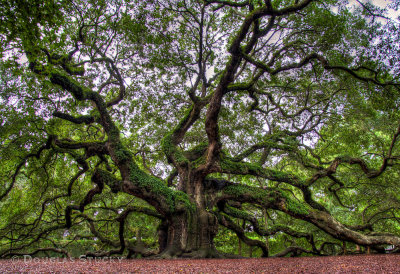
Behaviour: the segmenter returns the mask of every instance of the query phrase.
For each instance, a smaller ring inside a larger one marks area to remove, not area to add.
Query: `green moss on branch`
[[[297,187],[302,188],[306,185],[305,181],[291,174],[286,173],[286,172],[269,169],[263,168],[261,165],[244,162],[243,161],[239,162],[234,161],[232,158],[226,156],[222,156],[220,160],[220,168],[223,173],[243,175],[251,175],[268,179],[274,181],[280,182],[284,182]]]
[[[131,163],[130,168],[130,181],[139,187],[144,189],[148,192],[155,196],[159,196],[163,197],[171,212],[184,210],[186,209],[190,210],[194,210],[195,208],[194,204],[190,200],[188,195],[183,192],[170,189],[164,181],[156,177],[154,177],[141,170],[135,163]]]
[[[181,165],[185,165],[189,164],[189,160],[182,151],[182,150],[178,148],[178,144],[182,141],[183,137],[186,132],[198,117],[200,112],[200,107],[196,107],[193,105],[186,110],[184,115],[177,126],[170,132],[165,136],[161,142],[161,146],[163,151],[167,157],[168,161],[175,164]]]
[[[238,184],[232,184],[227,186],[222,190],[225,195],[230,196],[234,199],[240,201],[259,204],[265,207],[272,207],[285,212],[289,212],[295,215],[305,215],[309,214],[309,208],[307,205],[295,200],[283,191],[279,189],[271,188],[262,189]]]
[[[170,133],[165,136],[161,142],[161,146],[163,151],[167,157],[170,162],[175,162],[179,164],[187,164],[189,163],[188,159],[184,156],[183,152],[177,146],[174,141],[174,137],[173,133]]]
[[[287,210],[295,214],[296,215],[305,215],[309,214],[309,210],[310,208],[304,203],[302,203],[290,197],[285,192],[280,190],[281,195],[285,198],[285,206]]]
[[[112,192],[115,193],[116,193],[122,190],[122,184],[121,180],[120,180],[111,173],[107,171],[100,169],[96,169],[94,175],[94,177],[95,175],[97,180],[101,180],[103,183],[104,184],[110,187]]]

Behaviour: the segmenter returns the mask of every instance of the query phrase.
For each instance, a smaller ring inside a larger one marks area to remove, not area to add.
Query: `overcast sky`
[[[369,2],[373,3],[373,4],[382,8],[383,8],[388,4],[393,2],[393,0],[370,0]],[[396,18],[400,13],[399,11],[397,12],[396,12],[392,10],[390,12],[389,10],[389,14],[392,18]],[[354,4],[359,5],[356,0],[349,0],[350,4]],[[367,0],[361,0],[361,2],[365,3],[369,1]]]
[[[393,1],[391,0],[375,0],[371,1],[372,3],[381,7],[384,7],[391,2]],[[365,2],[367,1],[362,1]]]
[[[373,1],[369,1],[371,2],[376,5],[382,7],[384,7],[391,2],[393,1],[391,0],[371,0]],[[349,1],[351,4],[356,3],[356,0],[351,0]],[[368,2],[367,0],[362,0],[360,1],[364,3]]]

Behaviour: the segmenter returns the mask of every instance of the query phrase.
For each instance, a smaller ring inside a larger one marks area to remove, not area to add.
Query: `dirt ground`
[[[36,259],[25,256],[25,258],[5,260],[0,260],[0,273],[281,273],[396,273],[400,273],[400,255],[358,255],[356,256],[316,257],[286,258],[236,259],[206,259],[190,260],[186,259],[166,260],[145,260],[139,259],[128,260],[116,258],[92,259],[81,257],[83,258],[70,259],[54,258]]]

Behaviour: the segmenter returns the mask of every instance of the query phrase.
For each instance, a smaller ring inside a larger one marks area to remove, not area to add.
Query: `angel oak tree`
[[[259,248],[263,256],[270,256],[268,238],[280,241],[276,255],[308,253],[318,255],[329,254],[329,246],[360,245],[382,252],[387,245],[399,246],[399,144],[400,124],[398,72],[393,64],[398,59],[398,32],[398,22],[385,16],[385,11],[368,3],[342,0],[225,0],[79,1],[47,0],[43,1],[1,1],[2,72],[1,97],[1,214],[3,219],[0,230],[2,258],[27,253],[55,252],[70,256],[68,245],[80,239],[96,239],[101,245],[101,252],[91,245],[86,255],[107,256],[118,254],[169,257],[220,257],[214,242],[219,229],[228,229],[247,245]],[[145,236],[159,238],[153,249],[139,240],[158,224],[157,233]],[[293,246],[287,246],[283,239],[288,239]]]

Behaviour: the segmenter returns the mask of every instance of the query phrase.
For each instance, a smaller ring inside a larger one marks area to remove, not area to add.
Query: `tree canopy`
[[[257,256],[322,255],[353,252],[361,246],[382,253],[389,246],[400,247],[400,178],[399,21],[388,15],[388,10],[397,11],[400,3],[393,0],[386,10],[368,2],[339,0],[155,0],[147,1],[101,0],[60,0],[32,1],[0,0],[1,63],[0,110],[0,215],[0,257],[51,252],[67,256],[110,256],[221,257],[249,247]]]

